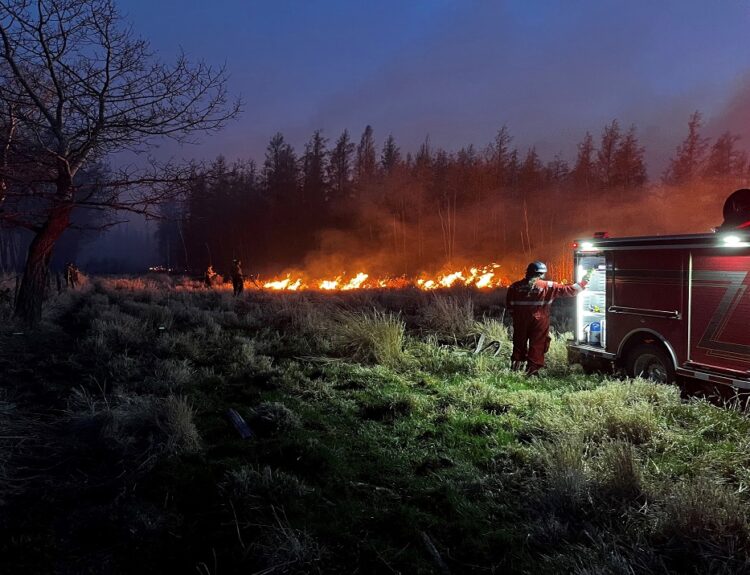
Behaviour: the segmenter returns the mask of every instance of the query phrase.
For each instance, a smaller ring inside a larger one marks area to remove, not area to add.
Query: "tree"
[[[262,174],[266,191],[269,197],[276,200],[287,201],[294,199],[297,189],[299,177],[297,159],[292,146],[285,142],[284,137],[281,133],[277,133],[272,138],[267,146]]]
[[[349,199],[352,194],[352,157],[356,146],[351,142],[348,130],[345,129],[336,142],[335,146],[331,152],[329,164],[328,168],[329,184],[331,192],[331,199]]]
[[[614,186],[616,181],[615,158],[621,136],[618,121],[614,120],[608,125],[606,125],[602,133],[599,150],[597,152],[597,169],[599,182],[605,189],[609,189]]]
[[[493,167],[494,175],[498,185],[501,188],[505,187],[510,180],[509,175],[511,160],[511,153],[510,146],[512,139],[507,126],[503,126],[498,132],[491,147],[490,154],[490,160]]]
[[[577,149],[578,150],[575,164],[572,173],[572,180],[577,189],[582,189],[585,193],[587,198],[596,180],[596,164],[594,158],[595,148],[594,150],[593,137],[588,131],[582,141],[578,144]]]
[[[357,146],[355,168],[357,185],[360,190],[368,186],[373,181],[376,170],[376,152],[372,127],[367,125],[361,137],[359,146]]]
[[[303,203],[316,206],[324,202],[326,190],[326,162],[328,154],[326,149],[327,143],[327,139],[323,137],[321,130],[316,130],[313,134],[309,142],[305,145],[305,150],[302,160],[302,189]]]
[[[713,180],[722,181],[740,180],[744,177],[747,164],[747,156],[745,152],[737,148],[740,137],[729,132],[725,132],[717,139],[711,147],[705,166],[703,173],[704,176]]]
[[[402,162],[400,150],[396,144],[393,135],[389,135],[383,146],[380,163],[382,168],[386,174],[391,174],[395,168]]]
[[[578,150],[576,160],[571,176],[572,182],[575,187],[574,191],[575,196],[582,197],[586,206],[590,205],[592,192],[598,180],[597,167],[594,157],[595,150],[593,142],[593,137],[590,132],[586,132],[584,138],[577,146]],[[591,224],[591,211],[587,209],[585,211],[587,225]]]
[[[5,159],[13,152],[32,160],[37,169],[23,170],[24,161],[2,163],[3,192],[0,219],[30,229],[34,235],[30,245],[15,314],[31,324],[40,319],[48,266],[56,242],[70,225],[73,211],[81,208],[106,211],[125,210],[156,215],[156,205],[176,194],[175,184],[183,184],[188,175],[184,167],[152,164],[142,170],[126,169],[90,186],[77,185],[76,176],[83,167],[114,152],[128,151],[146,154],[163,136],[185,142],[200,133],[217,130],[239,112],[239,102],[228,103],[226,91],[226,73],[201,63],[191,64],[183,54],[170,66],[155,59],[147,42],[135,36],[109,0],[0,0],[0,111],[7,141]],[[105,194],[93,193],[104,188]]]
[[[647,178],[647,173],[644,158],[644,148],[640,146],[637,138],[635,126],[632,126],[624,137],[622,137],[614,155],[613,170],[614,171],[612,183],[626,191],[643,186],[646,182]]]
[[[688,123],[688,134],[685,139],[676,150],[676,156],[670,160],[670,164],[663,177],[663,181],[668,184],[678,185],[688,183],[699,175],[700,168],[704,165],[709,144],[708,138],[702,137],[699,132],[702,125],[702,118],[700,113],[697,111],[692,114]]]

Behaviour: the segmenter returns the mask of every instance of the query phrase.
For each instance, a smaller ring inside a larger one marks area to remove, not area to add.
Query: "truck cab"
[[[587,371],[610,362],[625,369],[629,376],[640,376],[667,383],[673,382],[680,376],[714,384],[726,384],[742,390],[750,390],[750,223],[726,226],[726,222],[716,232],[707,234],[610,238],[603,234],[593,239],[584,239],[574,242],[574,267],[579,281],[588,271],[591,276],[589,287],[576,300],[574,339],[568,344],[569,360],[582,364]]]

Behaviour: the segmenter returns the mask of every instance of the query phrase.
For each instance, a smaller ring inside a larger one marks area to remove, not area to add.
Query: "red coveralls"
[[[506,300],[506,307],[513,315],[513,350],[511,358],[513,362],[527,362],[526,374],[535,375],[544,365],[544,355],[549,348],[550,340],[549,333],[550,307],[555,298],[574,297],[586,287],[586,281],[571,285],[567,285],[539,279],[532,283],[528,278],[512,284],[508,290]]]

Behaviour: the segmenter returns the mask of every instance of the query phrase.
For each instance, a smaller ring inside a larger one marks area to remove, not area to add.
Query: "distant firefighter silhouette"
[[[73,289],[75,289],[79,282],[79,271],[75,265],[71,262],[67,262],[65,270],[65,277],[66,287]]]
[[[241,265],[241,261],[235,258],[232,263],[231,274],[231,278],[233,286],[234,293],[235,297],[241,294],[244,288],[244,276],[242,272]]]
[[[544,280],[547,268],[543,262],[535,261],[528,265],[525,278],[512,284],[507,292],[506,309],[513,315],[513,336],[512,369],[520,371],[526,362],[526,375],[537,376],[540,369],[544,367],[544,357],[549,348],[551,340],[549,335],[550,309],[552,302],[557,298],[574,297],[584,290],[589,282],[586,276],[581,282],[571,285],[566,285]]]
[[[212,265],[209,265],[206,270],[204,276],[204,283],[207,288],[213,287],[219,280],[218,274],[214,270]]]

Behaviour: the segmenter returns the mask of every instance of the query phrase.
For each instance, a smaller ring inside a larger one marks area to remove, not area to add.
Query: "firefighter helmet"
[[[542,261],[536,261],[531,263],[527,266],[526,275],[529,278],[538,276],[539,277],[543,276],[548,272],[547,267]]]

